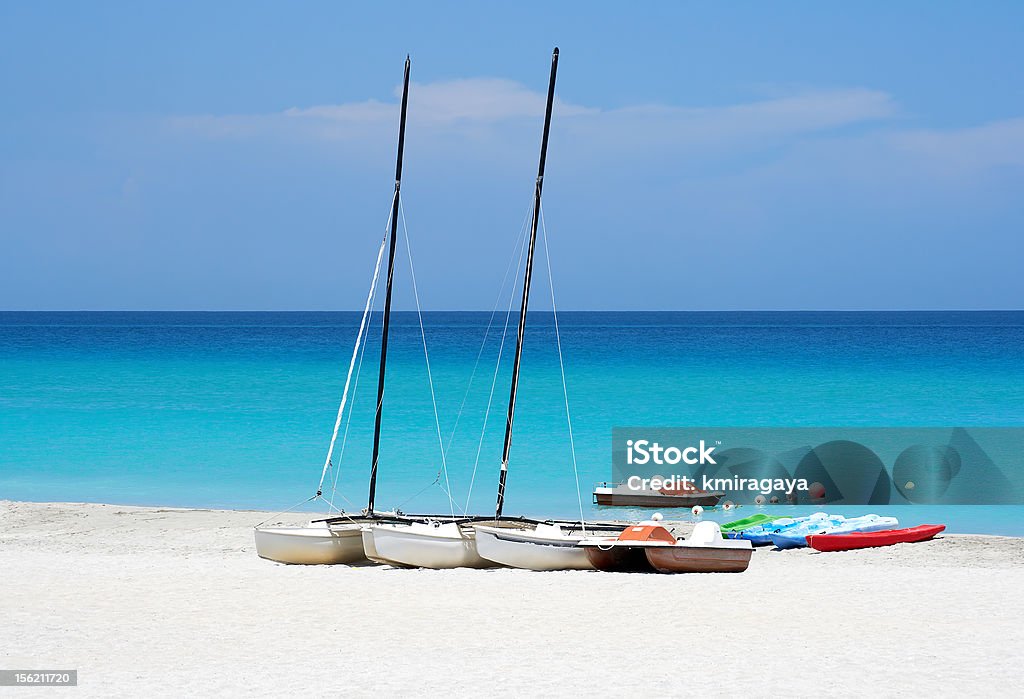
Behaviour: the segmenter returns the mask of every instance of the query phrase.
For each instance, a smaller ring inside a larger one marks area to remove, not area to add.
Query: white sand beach
[[[2,669],[79,669],[78,689],[5,689],[12,697],[65,692],[70,696],[248,696],[529,695],[650,696],[714,692],[731,696],[900,695],[980,696],[1004,691],[1024,681],[1019,655],[1024,645],[1024,539],[947,535],[933,542],[846,553],[757,551],[747,573],[710,575],[634,575],[591,572],[538,573],[512,570],[400,570],[387,567],[285,566],[257,558],[251,528],[263,513],[75,504],[0,502],[0,506],[0,652]]]

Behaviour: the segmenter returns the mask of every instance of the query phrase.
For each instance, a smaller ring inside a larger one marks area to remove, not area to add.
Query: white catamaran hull
[[[443,569],[464,567],[475,568],[494,567],[495,563],[481,557],[477,551],[475,532],[472,528],[462,528],[454,523],[413,523],[409,524],[378,524],[372,526],[371,531],[377,560],[404,566]]]
[[[564,534],[558,526],[542,525],[533,530],[510,529],[480,525],[475,525],[477,551],[481,557],[503,566],[540,571],[565,570],[590,570],[594,569],[588,558],[585,550],[576,546],[583,537]]]
[[[373,525],[363,525],[361,532],[364,551],[367,559],[375,563],[397,566],[408,567],[398,562],[384,558],[377,551],[373,534]]]
[[[321,523],[311,524],[305,527],[276,527],[255,529],[255,539],[257,554],[263,558],[283,563],[296,564],[346,564],[362,562],[366,560],[360,528],[359,524],[347,524],[331,526]]]

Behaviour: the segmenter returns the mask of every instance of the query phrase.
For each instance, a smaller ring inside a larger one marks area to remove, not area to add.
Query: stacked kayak
[[[945,530],[945,525],[921,525],[916,527],[868,532],[836,533],[813,534],[807,538],[808,544],[813,548],[819,551],[840,551],[892,545],[898,543],[912,543],[928,540]]]
[[[735,538],[748,540],[755,546],[772,544],[774,535],[812,523],[822,523],[821,530],[836,526],[845,520],[842,516],[831,516],[823,512],[819,512],[806,517],[794,518],[783,518],[727,533],[728,538]],[[820,530],[815,528],[814,532]]]
[[[826,534],[837,534],[868,533],[895,529],[899,524],[898,518],[886,516],[881,516],[874,514],[869,514],[863,516],[845,520],[844,522],[835,528],[821,533]]]
[[[841,516],[811,519],[800,523],[794,526],[784,528],[770,534],[770,542],[779,549],[786,549],[802,547],[806,546],[806,537],[812,534],[832,530],[845,524],[850,521]]]
[[[794,527],[785,528],[771,535],[771,541],[778,549],[785,549],[807,547],[809,536],[824,534],[834,534],[838,535],[853,534],[860,534],[894,529],[899,523],[896,517],[884,517],[872,514],[848,519],[839,518],[834,523],[824,519],[811,520]]]
[[[724,537],[729,538],[729,532],[737,532],[757,526],[767,524],[774,521],[782,519],[782,517],[763,514],[758,513],[751,516],[720,525],[720,529]]]

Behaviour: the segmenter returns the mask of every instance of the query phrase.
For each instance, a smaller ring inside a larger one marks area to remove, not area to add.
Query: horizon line
[[[559,309],[559,313],[816,313],[820,312],[839,313],[902,313],[995,312],[1024,312],[1024,308],[822,308],[735,309],[703,309]],[[70,309],[48,308],[44,309],[0,309],[0,313],[362,313],[363,309],[151,309],[112,308],[108,309]],[[493,313],[496,311],[485,309],[430,309],[420,311],[424,313]],[[393,312],[415,313],[417,309],[393,309]],[[529,310],[528,312],[552,312],[547,308]],[[372,313],[382,313],[383,309],[372,309]],[[514,314],[520,313],[515,309]]]

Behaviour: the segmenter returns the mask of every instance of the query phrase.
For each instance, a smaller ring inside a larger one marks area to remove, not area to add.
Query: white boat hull
[[[347,524],[331,526],[311,525],[304,527],[272,527],[255,529],[255,540],[257,553],[260,557],[281,563],[298,564],[348,564],[366,561],[360,524]]]
[[[472,528],[462,528],[455,524],[412,523],[408,524],[378,524],[372,526],[371,531],[377,560],[403,566],[442,569],[465,567],[474,568],[495,567],[495,563],[481,557],[477,551],[475,532]]]
[[[567,570],[593,570],[594,566],[590,562],[585,550],[576,546],[583,537],[563,534],[559,528],[541,525],[532,530],[507,529],[476,524],[476,547],[480,556],[495,563],[510,567],[540,571]]]
[[[367,559],[375,563],[390,565],[394,566],[407,567],[396,561],[389,560],[381,556],[377,551],[373,534],[373,525],[366,525],[362,527],[361,533],[364,551]]]

